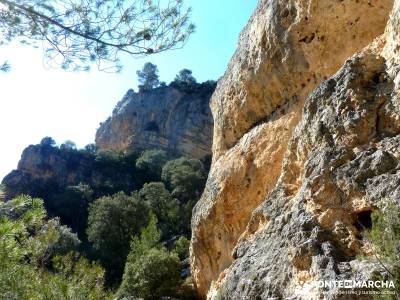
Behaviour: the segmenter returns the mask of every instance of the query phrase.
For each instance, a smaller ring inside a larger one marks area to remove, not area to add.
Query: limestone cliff
[[[153,90],[136,93],[130,90],[116,106],[111,117],[101,125],[96,134],[96,143],[99,149],[110,149],[120,151],[154,149],[152,148],[162,149],[175,155],[184,155],[196,158],[202,158],[207,155],[211,154],[212,132],[213,122],[209,102],[216,83],[208,82],[201,84],[196,84],[189,90],[175,86],[162,87]]]
[[[400,109],[399,105],[400,21],[400,0],[394,1],[261,0],[254,14],[241,35],[238,48],[223,79],[219,82],[211,103],[214,121],[213,163],[204,194],[195,209],[192,224],[191,263],[193,278],[199,294],[203,297],[229,299],[265,299],[269,298],[318,299],[324,297],[321,290],[311,285],[314,280],[348,278],[357,274],[365,279],[370,275],[355,257],[366,249],[356,224],[359,219],[368,218],[371,211],[380,207],[388,199],[400,201]]]
[[[47,195],[60,192],[69,186],[75,186],[83,183],[89,185],[100,194],[106,194],[118,192],[120,190],[128,192],[141,185],[141,178],[135,178],[134,173],[134,167],[128,155],[124,160],[121,157],[121,162],[112,164],[106,156],[97,155],[83,150],[65,149],[41,144],[28,146],[23,152],[17,168],[9,173],[1,182],[4,187],[5,197],[10,199],[20,194],[27,194],[47,200]]]
[[[80,154],[76,151],[63,151],[58,148],[39,144],[28,146],[22,153],[17,169],[12,171],[3,179],[2,183],[6,188],[6,195],[9,199],[14,197],[21,193],[38,196],[38,190],[50,189],[50,186],[61,186],[76,185],[82,182],[88,182],[91,176],[91,172],[94,168],[94,155]]]

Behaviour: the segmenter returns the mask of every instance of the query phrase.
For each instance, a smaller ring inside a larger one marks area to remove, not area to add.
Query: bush
[[[115,151],[109,150],[99,150],[96,154],[95,160],[98,166],[100,166],[104,168],[111,168],[118,167],[123,159],[123,155],[120,153]]]
[[[144,184],[143,188],[139,191],[139,195],[142,200],[149,204],[149,205],[159,221],[160,228],[162,232],[164,237],[176,231],[177,231],[177,227],[179,215],[179,204],[177,200],[173,198],[162,182],[152,182]]]
[[[157,226],[157,220],[155,216],[151,214],[150,220],[147,226],[141,230],[140,237],[136,236],[132,239],[131,243],[130,250],[127,262],[132,263],[141,259],[139,258],[152,248],[161,248],[160,239],[161,241],[161,233]]]
[[[51,271],[47,268],[46,263],[50,257],[56,254],[62,254],[76,246],[77,239],[70,231],[60,226],[57,220],[46,221],[46,212],[43,206],[43,201],[39,199],[34,199],[27,196],[22,196],[6,203],[0,203],[0,213],[2,217],[0,221],[0,299],[110,299],[110,295],[103,290],[103,270],[98,266],[89,262],[77,254],[69,254],[65,256],[54,256]],[[57,263],[63,261],[63,266]]]
[[[68,224],[81,238],[85,238],[84,233],[87,226],[88,208],[89,204],[93,201],[93,196],[94,192],[90,186],[86,184],[80,184],[76,186],[69,186],[65,188],[65,190],[58,194],[53,197],[53,201],[48,205],[55,214],[60,217],[63,224]]]
[[[112,196],[100,198],[90,205],[89,212],[87,233],[89,241],[93,243],[93,246],[102,264],[106,268],[107,282],[114,283],[120,280],[123,270],[126,258],[129,252],[130,242],[134,236],[138,234],[142,227],[146,226],[149,220],[149,208],[147,204],[140,200],[137,194],[129,196],[121,192]]]
[[[180,289],[181,282],[180,277],[181,264],[177,255],[169,253],[160,243],[161,237],[161,233],[156,227],[157,220],[153,215],[147,227],[142,230],[140,237],[136,237],[132,240],[130,252],[125,266],[125,270],[122,283],[117,294],[120,297],[138,297],[146,299],[158,299],[163,296],[174,296]]]
[[[77,251],[81,243],[76,234],[71,232],[71,229],[65,226],[61,226],[58,219],[52,219],[43,223],[42,227],[35,234],[35,239],[28,239],[26,245],[31,253],[31,260],[36,262],[37,265],[43,268],[51,266],[52,259],[57,256],[65,255],[71,252]]]
[[[162,167],[166,164],[168,160],[168,156],[166,152],[162,150],[148,150],[143,152],[136,162],[136,168],[142,172],[142,176],[145,176],[145,182],[155,181],[159,181],[161,177]]]
[[[388,200],[385,207],[381,210],[374,211],[371,216],[372,222],[372,227],[370,232],[365,233],[365,237],[371,242],[374,253],[374,255],[371,259],[376,260],[386,274],[389,276],[389,280],[393,280],[396,287],[400,287],[400,208],[398,204],[393,201]],[[391,299],[389,295],[382,294],[375,297],[375,299]],[[377,280],[383,280],[382,276],[378,276]],[[399,290],[396,290],[396,294],[398,294]]]
[[[207,176],[203,165],[200,160],[181,157],[181,158],[169,161],[164,165],[161,176],[162,180],[172,192],[172,196],[178,198],[181,202],[185,202],[191,199],[198,199],[203,191]]]
[[[150,250],[134,263],[127,266],[125,273],[126,282],[121,291],[121,296],[131,296],[140,297],[146,299],[158,299],[163,296],[173,296],[180,283],[180,262],[177,256],[169,253],[164,249],[153,249]]]
[[[186,237],[182,236],[176,241],[175,242],[174,249],[174,253],[176,253],[180,259],[181,260],[183,260],[189,257],[189,250],[190,242]]]

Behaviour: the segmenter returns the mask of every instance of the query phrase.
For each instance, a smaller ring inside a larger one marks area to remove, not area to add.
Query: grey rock
[[[213,121],[209,104],[210,99],[215,87],[215,83],[207,82],[196,86],[189,90],[171,86],[136,93],[132,90],[128,91],[122,100],[116,106],[111,117],[102,123],[96,134],[96,144],[99,149],[109,149],[126,152],[134,150],[138,151],[157,148],[164,150],[174,155],[184,155],[195,158],[201,158],[211,154]]]

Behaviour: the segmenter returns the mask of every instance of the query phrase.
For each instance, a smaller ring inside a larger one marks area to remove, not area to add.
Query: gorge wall
[[[99,149],[108,149],[126,152],[132,150],[162,149],[174,155],[184,155],[195,158],[201,158],[211,154],[213,121],[209,104],[211,96],[215,88],[215,82],[208,82],[201,84],[194,84],[190,89],[174,86],[161,87],[149,91],[135,92],[131,89],[117,105],[109,119],[102,123],[96,134],[96,144]]]
[[[96,147],[107,155],[108,150],[119,152],[134,156],[144,150],[159,149],[167,151],[172,157],[183,155],[194,158],[204,158],[211,154],[212,134],[213,121],[209,104],[211,96],[217,84],[212,81],[199,84],[194,83],[189,86],[183,84],[171,83],[170,85],[136,93],[130,89],[123,98],[116,106],[111,117],[101,124],[96,134]],[[7,189],[7,193],[0,196],[9,199],[23,193],[35,196],[41,196],[45,190],[49,190],[58,187],[75,186],[82,182],[88,183],[98,189],[108,181],[113,186],[127,186],[131,189],[135,184],[128,171],[118,166],[112,172],[104,170],[101,159],[107,160],[107,156],[98,155],[82,150],[71,150],[40,144],[28,146],[22,153],[17,169],[12,171],[3,179],[2,183]],[[133,165],[127,168],[134,169]]]
[[[27,146],[23,152],[17,168],[4,177],[1,183],[4,187],[4,198],[11,199],[21,194],[31,195],[35,197],[40,197],[47,201],[47,195],[59,192],[69,186],[77,186],[80,184],[87,184],[96,190],[101,191],[105,194],[117,192],[121,190],[128,192],[140,185],[140,179],[134,177],[134,157],[127,156],[125,160],[120,162],[113,162],[112,157],[105,155],[98,155],[83,150],[65,149],[54,146],[40,144]]]
[[[400,1],[306,0],[261,0],[257,8],[240,37],[238,48],[212,98],[211,106],[214,119],[213,163],[204,194],[195,208],[192,221],[191,264],[193,280],[200,295],[212,299],[259,299],[292,297],[296,299],[320,299],[323,291],[310,284],[316,280],[351,279],[354,274],[368,279],[368,270],[357,257],[367,251],[357,225],[358,219],[383,206],[390,199],[400,202],[400,109],[399,105],[400,19]]]

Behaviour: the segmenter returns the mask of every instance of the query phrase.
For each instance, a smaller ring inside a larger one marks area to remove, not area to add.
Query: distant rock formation
[[[108,149],[125,152],[133,150],[162,149],[174,155],[184,155],[195,158],[202,158],[211,153],[213,122],[209,102],[216,85],[213,81],[200,84],[195,84],[189,88],[180,87],[173,84],[169,86],[157,88],[152,90],[135,93],[133,90],[129,90],[122,100],[118,103],[110,118],[102,123],[96,134],[96,144],[99,149]]]
[[[48,200],[47,195],[63,192],[66,187],[79,185],[81,183],[88,184],[95,190],[103,194],[114,193],[121,190],[127,192],[133,190],[136,186],[140,186],[139,179],[134,178],[134,166],[129,166],[129,157],[126,157],[127,163],[121,162],[121,166],[108,160],[107,156],[97,155],[84,150],[66,149],[62,149],[47,145],[39,144],[28,146],[23,152],[20,160],[17,169],[12,171],[3,179],[2,184],[4,187],[4,195],[6,199],[10,199],[22,193]]]
[[[318,280],[354,279],[369,280],[372,268],[363,266],[364,262],[357,258],[368,251],[357,224],[369,219],[372,211],[381,208],[389,198],[400,203],[400,110],[399,106],[400,82],[400,0],[396,0],[393,12],[389,20],[394,1],[260,0],[257,9],[241,35],[239,46],[213,96],[211,103],[214,120],[213,162],[204,194],[195,208],[192,224],[191,261],[192,277],[200,296],[210,299],[334,299],[313,283]],[[351,295],[336,298],[355,299]]]
[[[42,190],[53,188],[63,187],[71,185],[76,185],[82,182],[89,182],[94,168],[94,155],[82,154],[76,151],[63,151],[56,147],[38,144],[28,146],[22,153],[17,169],[12,171],[3,179],[2,183],[6,188],[6,194],[7,198],[11,198],[21,193],[37,196],[40,195]]]

